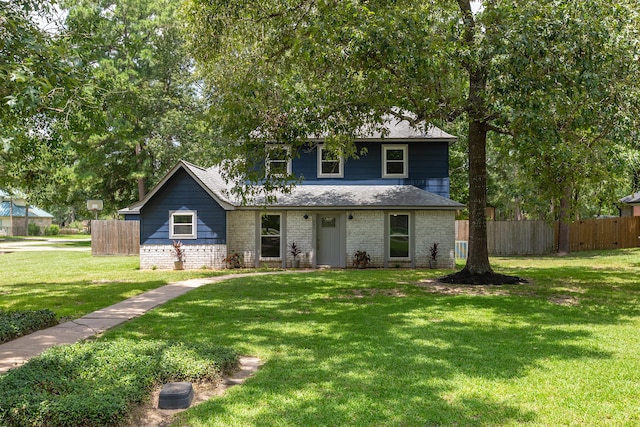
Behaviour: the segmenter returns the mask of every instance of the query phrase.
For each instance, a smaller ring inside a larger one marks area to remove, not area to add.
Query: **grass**
[[[226,274],[225,271],[200,270],[194,271],[142,271],[138,269],[138,257],[92,257],[88,252],[56,251],[41,251],[37,252],[17,252],[0,255],[0,310],[34,310],[49,309],[55,312],[58,318],[77,318],[88,313],[108,306],[141,293],[172,282],[192,278]]]
[[[563,258],[494,258],[491,263],[499,272],[528,278],[529,284],[510,286],[439,286],[431,280],[444,272],[429,270],[343,270],[232,279],[197,289],[105,334],[99,341],[118,344],[122,340],[204,343],[233,348],[242,354],[259,356],[266,364],[243,385],[180,414],[175,425],[204,426],[287,426],[291,425],[418,426],[557,426],[640,426],[640,249],[619,251],[582,253]],[[76,267],[59,268],[53,259],[41,260],[31,258],[22,263],[35,263],[36,277],[49,265],[46,276],[16,285],[17,278],[30,275],[28,266],[12,279],[0,278],[0,292],[7,288],[14,295],[0,295],[0,304],[24,305],[28,301],[45,302],[47,297],[35,295],[51,289],[74,296],[87,286],[91,288],[81,300],[90,299],[93,293],[101,295],[108,286],[96,280],[112,280],[126,294],[128,284],[137,290],[144,284],[213,272],[136,272],[136,258],[74,258]],[[64,291],[70,281],[72,291]]]
[[[176,425],[203,426],[273,426],[306,425],[409,426],[447,425],[472,426],[640,425],[640,291],[638,250],[582,254],[565,258],[496,258],[491,261],[502,272],[529,278],[527,285],[483,287],[439,287],[429,280],[442,272],[403,270],[328,271],[306,274],[235,279],[198,289],[105,335],[107,340],[127,338],[214,342],[263,359],[265,366],[246,384],[181,414]]]

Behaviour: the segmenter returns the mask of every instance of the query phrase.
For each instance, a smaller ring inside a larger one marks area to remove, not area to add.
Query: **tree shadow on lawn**
[[[10,290],[0,295],[0,309],[10,310],[15,309],[36,310],[44,308],[50,309],[60,318],[70,317],[75,318],[120,302],[130,297],[169,284],[166,280],[146,281],[80,281],[65,283],[20,283],[11,286]]]
[[[262,425],[476,425],[535,422],[536,414],[522,410],[516,403],[496,396],[490,389],[497,382],[519,378],[548,360],[610,359],[611,353],[594,349],[586,324],[620,321],[609,318],[610,313],[582,315],[578,309],[551,304],[543,300],[520,297],[449,296],[428,294],[411,284],[402,285],[407,296],[381,294],[355,298],[352,289],[324,283],[316,277],[298,277],[236,280],[200,288],[144,316],[139,327],[136,320],[113,332],[116,336],[157,339],[212,340],[217,344],[236,348],[242,353],[260,356],[266,363],[251,382],[229,392],[234,397],[212,400],[181,414],[189,425],[215,418],[217,424]]]
[[[569,296],[574,297],[583,312],[588,312],[589,317],[596,315],[592,320],[596,322],[614,322],[619,317],[640,315],[640,280],[635,269],[620,270],[609,267],[595,267],[588,268],[577,267],[547,268],[532,268],[528,278],[533,286],[523,285],[511,287],[511,293],[515,295],[527,293],[532,296],[539,296],[551,300],[555,297]],[[507,274],[523,274],[519,269],[509,269]],[[559,271],[563,273],[559,278]]]

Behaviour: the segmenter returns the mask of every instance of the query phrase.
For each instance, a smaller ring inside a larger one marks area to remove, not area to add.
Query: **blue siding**
[[[303,184],[311,185],[413,185],[422,189],[449,198],[449,173],[448,169],[449,153],[447,142],[407,143],[409,152],[408,157],[409,177],[405,179],[396,179],[382,178],[382,145],[391,143],[372,142],[374,143],[357,143],[358,153],[363,147],[368,152],[357,159],[347,159],[344,164],[344,178],[317,178],[317,149],[302,149],[298,157],[293,159],[292,170],[295,175],[304,177]]]
[[[226,244],[226,212],[184,169],[180,169],[167,181],[160,191],[149,200],[141,210],[140,219],[140,238],[141,244],[170,244],[169,233],[169,212],[177,210],[192,210],[197,212],[197,239],[191,240],[187,239],[182,240],[183,244]]]

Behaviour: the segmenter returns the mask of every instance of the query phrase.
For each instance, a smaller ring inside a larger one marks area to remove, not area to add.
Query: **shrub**
[[[58,235],[60,231],[60,227],[57,225],[50,225],[49,227],[45,228],[44,233],[47,236],[54,236]]]
[[[126,420],[133,406],[147,400],[154,386],[172,381],[218,380],[222,373],[231,371],[237,365],[237,355],[234,350],[205,343],[184,343],[119,339],[114,341],[88,342],[52,348],[20,367],[12,370],[0,377],[0,425],[21,426],[46,425],[51,427],[64,426],[113,426],[121,424]]]
[[[0,344],[35,331],[58,324],[55,314],[50,310],[44,309],[41,310],[4,311],[0,309]]]
[[[37,224],[33,223],[29,223],[28,226],[28,235],[31,236],[38,236],[41,234],[41,230],[40,228]]]

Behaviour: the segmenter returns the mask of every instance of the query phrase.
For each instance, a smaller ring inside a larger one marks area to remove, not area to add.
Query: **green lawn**
[[[640,250],[581,254],[565,258],[498,258],[491,260],[498,270],[530,279],[529,285],[480,287],[438,287],[428,279],[443,272],[405,270],[325,271],[308,274],[233,279],[194,291],[108,334],[105,338],[176,339],[234,347],[242,354],[258,356],[266,363],[251,381],[184,413],[176,425],[203,426],[399,426],[612,425],[640,426]]]
[[[121,339],[181,341],[187,343],[208,343],[234,348],[241,354],[259,356],[266,364],[245,384],[182,413],[176,425],[203,426],[491,426],[527,425],[536,426],[640,426],[640,249],[578,254],[563,258],[493,258],[492,265],[500,272],[529,278],[529,284],[485,287],[439,286],[430,280],[446,272],[426,270],[344,270],[239,278],[199,288],[102,336],[101,341],[119,343]],[[171,281],[214,272],[137,272],[137,258],[92,258],[85,254],[68,253],[58,254],[0,254],[0,309],[10,305],[75,313]],[[16,270],[9,279],[3,273],[16,263]]]
[[[194,271],[140,271],[138,257],[92,257],[89,252],[55,251],[42,251],[40,252],[17,252],[0,255],[0,310],[28,310],[51,309],[60,318],[76,318],[93,311],[103,308],[151,289],[179,280],[216,275],[226,273],[202,270]],[[75,241],[75,245],[84,243]]]

